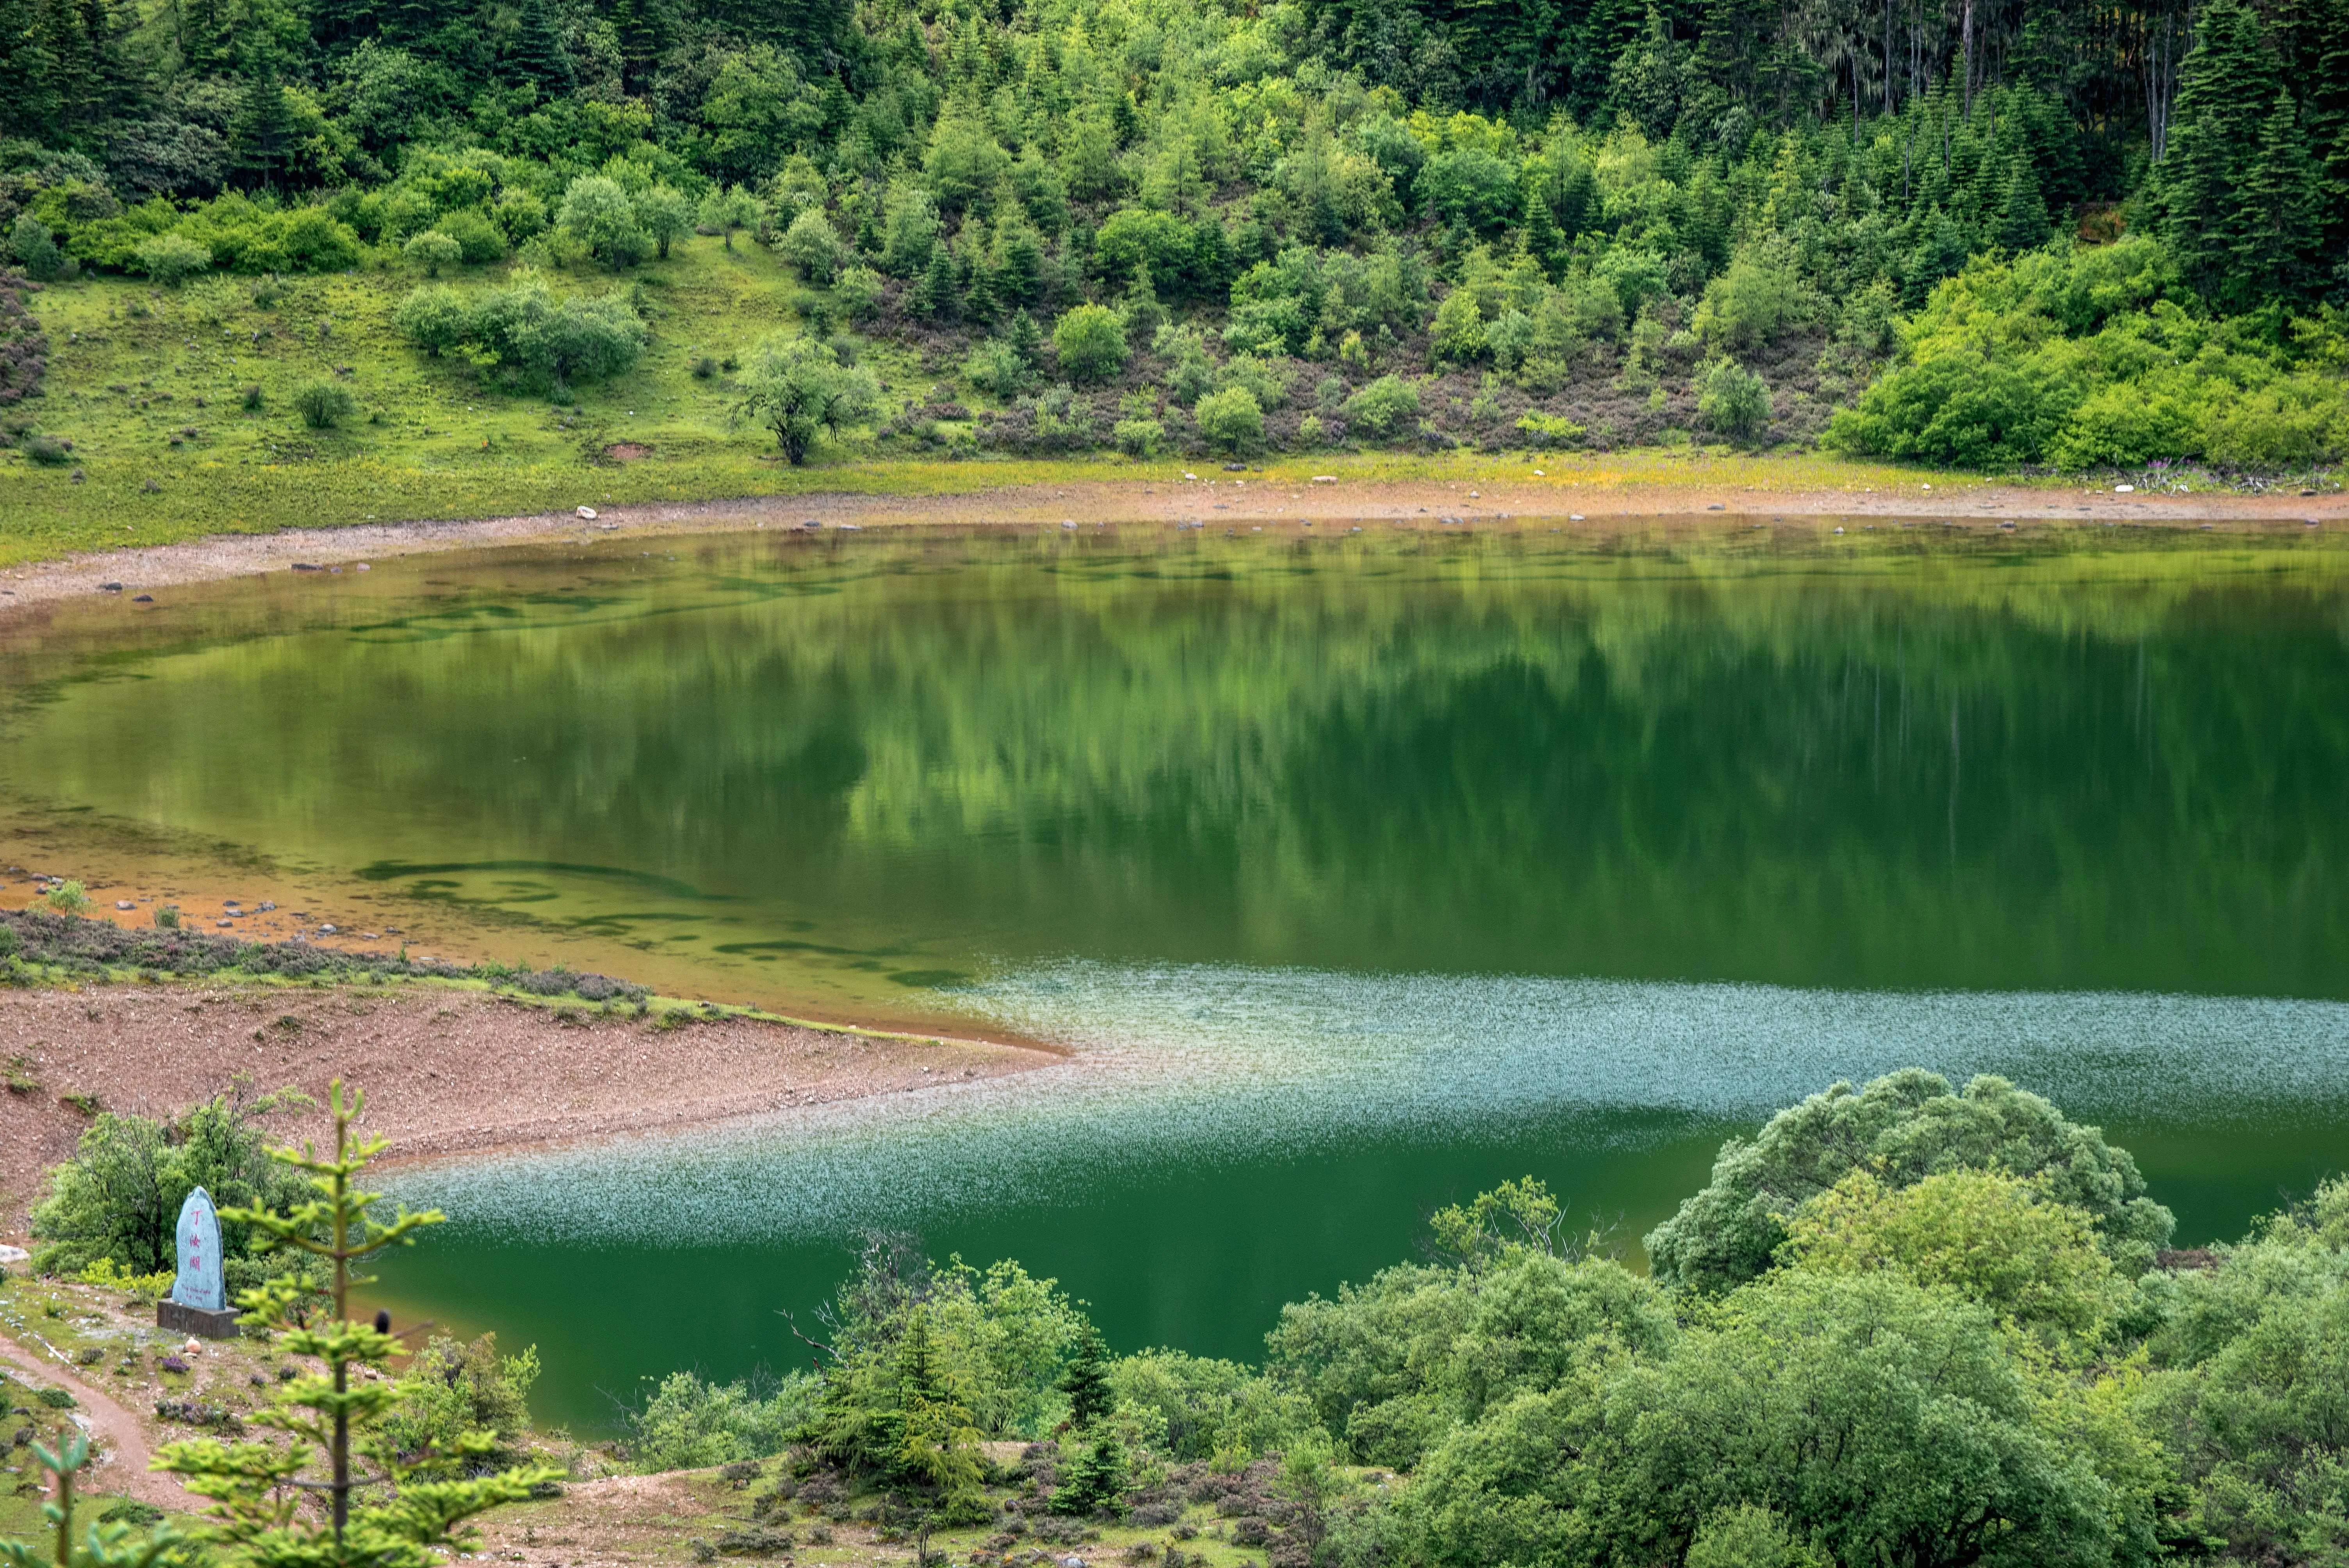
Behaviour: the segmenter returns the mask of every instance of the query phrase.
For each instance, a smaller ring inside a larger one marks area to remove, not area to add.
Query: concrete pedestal
[[[239,1314],[233,1310],[211,1311],[166,1299],[158,1303],[157,1320],[159,1327],[166,1330],[217,1339],[232,1339],[240,1336]]]

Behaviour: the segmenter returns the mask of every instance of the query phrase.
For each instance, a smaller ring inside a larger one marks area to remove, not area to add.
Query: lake
[[[782,1318],[825,1297],[863,1228],[917,1229],[935,1255],[1018,1256],[1091,1303],[1113,1342],[1252,1357],[1280,1304],[1411,1255],[1428,1210],[1530,1171],[1627,1247],[1702,1180],[1717,1142],[1805,1092],[1909,1064],[2010,1075],[2134,1148],[2189,1242],[2225,1235],[2344,1161],[2349,1060],[2349,554],[2323,542],[2086,529],[1994,537],[1924,526],[1738,528],[1667,521],[1595,537],[1508,528],[669,536],[384,562],[367,573],[285,573],[75,606],[0,633],[0,844],[39,845],[45,864],[269,880],[450,953],[557,962],[809,1016],[1019,1034],[1076,1047],[1043,1073],[643,1142],[407,1172],[396,1190],[457,1216],[385,1282],[397,1309],[542,1346],[541,1415],[596,1429],[643,1377],[688,1364],[724,1377],[798,1361]]]

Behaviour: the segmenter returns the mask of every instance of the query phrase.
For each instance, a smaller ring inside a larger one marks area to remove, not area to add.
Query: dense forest
[[[1857,453],[1986,467],[2129,468],[2178,459],[2272,475],[2336,461],[2349,442],[2349,0],[1286,0],[1253,5],[1043,0],[0,0],[0,232],[35,283],[121,273],[167,287],[196,276],[377,271],[399,276],[402,349],[520,396],[630,374],[657,321],[612,274],[656,275],[678,245],[766,246],[792,269],[792,335],[695,366],[800,459],[826,435],[874,427],[883,440],[1052,452],[1114,442],[1138,454],[1392,443],[1548,447],[1675,439],[1816,442]],[[926,400],[886,397],[859,356],[876,342],[916,346],[936,383]],[[327,389],[314,425],[345,414]]]

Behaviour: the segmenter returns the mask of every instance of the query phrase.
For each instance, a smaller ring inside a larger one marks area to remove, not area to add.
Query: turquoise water
[[[150,616],[98,604],[0,643],[0,814],[95,861],[263,868],[449,949],[606,969],[685,994],[1021,1033],[1074,1048],[1043,1072],[634,1144],[409,1172],[398,1188],[458,1217],[386,1282],[396,1308],[542,1346],[546,1414],[593,1427],[645,1377],[684,1364],[730,1376],[792,1358],[777,1309],[820,1301],[862,1227],[917,1229],[935,1253],[1020,1257],[1092,1302],[1114,1341],[1251,1356],[1280,1304],[1410,1254],[1425,1212],[1510,1176],[1536,1173],[1628,1244],[1701,1181],[1718,1140],[1826,1083],[1909,1065],[2009,1074],[2127,1140],[2194,1241],[2228,1233],[2337,1164],[2349,1119],[2349,579],[2323,544],[2073,536],[2054,542],[1796,533],[1567,543],[1538,530],[1483,536],[727,538],[502,552],[165,593]]]

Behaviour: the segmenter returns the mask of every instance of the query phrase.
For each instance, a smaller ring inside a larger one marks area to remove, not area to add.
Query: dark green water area
[[[744,535],[542,547],[240,581],[63,610],[0,636],[0,828],[57,857],[283,879],[466,953],[602,968],[680,994],[1062,1041],[1074,1054],[1041,1072],[650,1140],[409,1171],[394,1191],[455,1216],[384,1282],[397,1309],[542,1350],[541,1416],[596,1429],[647,1377],[684,1366],[727,1377],[802,1360],[779,1314],[823,1300],[864,1228],[916,1230],[934,1256],[1018,1257],[1088,1301],[1113,1341],[1252,1358],[1279,1305],[1411,1255],[1429,1210],[1531,1172],[1627,1246],[1702,1181],[1718,1141],[1809,1091],[1907,1065],[2012,1076],[2131,1146],[2190,1243],[2228,1236],[2349,1156],[2349,552],[2323,542],[2094,530],[2002,538],[1857,521],[1736,533],[1661,523],[1597,543],[1527,525],[1488,531]]]

